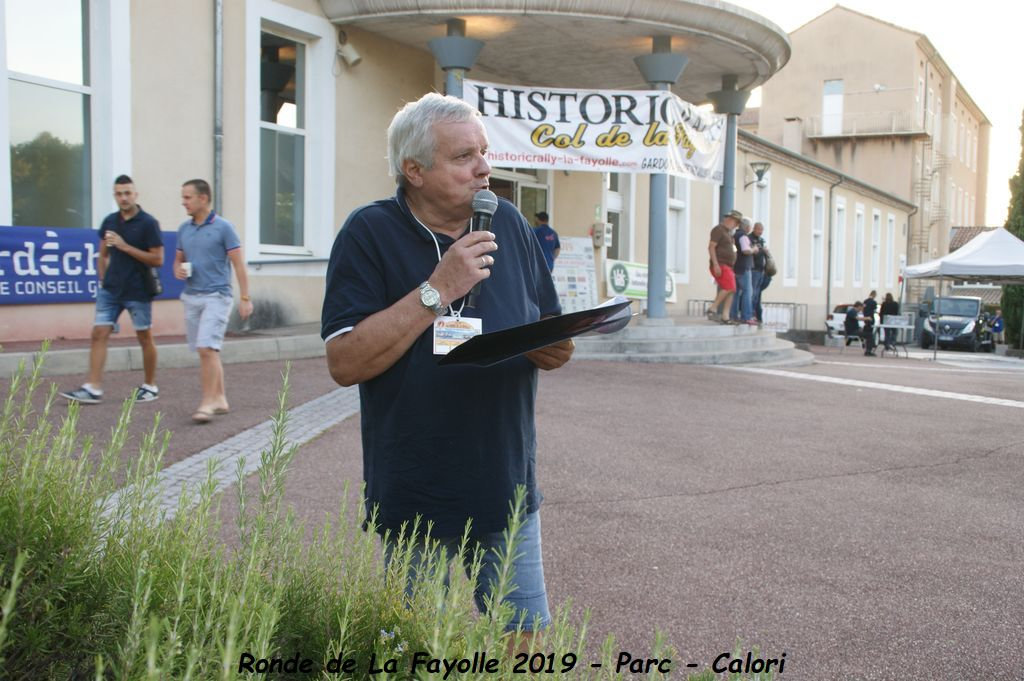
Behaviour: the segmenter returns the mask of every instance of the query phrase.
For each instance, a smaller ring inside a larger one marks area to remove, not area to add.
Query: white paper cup
[[[185,274],[186,279],[192,277],[192,270],[193,270],[191,262],[182,262],[181,266]]]

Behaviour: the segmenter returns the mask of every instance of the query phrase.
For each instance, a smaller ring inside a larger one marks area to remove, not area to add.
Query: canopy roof
[[[906,268],[905,274],[906,278],[935,278],[944,277],[967,281],[1006,284],[1024,284],[1024,242],[1001,227],[994,230],[983,232],[952,253],[940,258]]]

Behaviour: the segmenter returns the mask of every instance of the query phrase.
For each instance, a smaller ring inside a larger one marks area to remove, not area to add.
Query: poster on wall
[[[552,275],[562,308],[563,314],[592,308],[597,305],[596,274],[594,251],[591,238],[582,237],[561,237],[561,248]]]
[[[648,264],[613,260],[605,260],[605,277],[608,296],[623,296],[634,299],[646,300],[648,296],[647,288],[648,284]],[[666,302],[673,303],[677,302],[675,277],[672,272],[666,272],[665,288]]]
[[[0,304],[34,304],[88,302],[94,301],[99,284],[96,260],[99,255],[98,230],[82,228],[65,228],[0,226]],[[172,275],[177,233],[163,231],[164,263],[159,272],[164,291],[157,299],[178,298],[185,285]]]
[[[589,90],[503,85],[466,79],[462,98],[479,111],[489,138],[488,163],[500,167],[636,173],[667,173],[691,179],[721,183],[723,176],[726,117],[696,107],[668,91],[654,90]]]

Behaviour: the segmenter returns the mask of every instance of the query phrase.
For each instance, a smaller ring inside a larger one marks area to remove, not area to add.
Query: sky
[[[1021,60],[1019,48],[1024,17],[1024,4],[1016,0],[975,0],[969,4],[948,0],[842,0],[841,5],[926,35],[955,74],[959,82],[991,122],[986,220],[987,225],[1005,224],[1010,195],[1007,182],[1016,173],[1021,154],[1021,117],[1024,110],[1024,80],[1019,77]],[[732,4],[756,12],[789,33],[834,6],[836,0],[728,0]]]

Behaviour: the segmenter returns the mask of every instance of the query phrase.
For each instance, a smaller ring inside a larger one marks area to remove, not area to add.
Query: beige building
[[[61,0],[67,7],[41,17],[35,3],[0,0],[0,24],[11,42],[0,68],[7,74],[0,89],[0,110],[12,112],[1,131],[13,153],[0,167],[0,224],[93,228],[113,209],[110,180],[122,171],[135,178],[142,206],[172,232],[185,218],[180,203],[180,183],[196,176],[213,181],[220,212],[240,231],[259,325],[318,321],[326,266],[336,231],[353,208],[394,192],[394,180],[387,176],[384,145],[386,125],[402,103],[443,87],[445,77],[427,46],[431,39],[444,35],[447,16],[422,13],[411,0],[392,0],[394,5],[408,5],[405,17],[352,20],[353,4],[325,0],[253,0],[219,3],[203,0],[163,3],[93,0]],[[741,132],[738,143],[735,206],[763,223],[780,271],[763,300],[790,311],[788,327],[821,329],[830,307],[864,297],[870,288],[897,293],[899,267],[905,262],[912,205],[899,191],[815,155],[812,141],[803,155],[776,142]],[[583,2],[594,15],[517,14],[518,2],[507,0],[507,17],[466,14],[467,33],[485,41],[472,77],[497,82],[574,87],[645,88],[631,57],[651,51],[648,23],[598,15],[603,2]],[[600,281],[605,259],[648,262],[650,208],[649,175],[494,168],[491,187],[529,215],[546,208],[561,236],[588,238],[596,222],[612,224],[612,245],[593,247]],[[788,59],[788,42],[778,28],[751,13],[680,2],[671,18],[678,50],[704,35],[674,91],[691,101],[702,102],[722,81],[710,71],[722,62],[741,75],[736,86],[746,90],[761,84]],[[719,216],[719,185],[673,178],[669,181],[667,265],[678,283],[674,314],[715,296],[707,265],[708,232]],[[0,341],[89,336],[93,304],[0,305]],[[53,138],[74,181],[34,173],[28,151]],[[181,303],[168,299],[154,304],[155,333],[182,333]],[[555,34],[592,41],[579,52],[545,56],[528,47]],[[588,55],[601,45],[602,78],[595,80]],[[749,168],[752,161],[770,161],[771,169],[758,181]],[[59,69],[43,55],[60,50],[72,67]],[[631,11],[658,11],[659,3],[636,3]],[[957,169],[948,170],[959,186],[968,184]],[[718,42],[706,34],[714,28],[723,34]],[[977,153],[978,134],[967,147]],[[220,22],[213,7],[224,8]]]
[[[672,51],[689,52],[689,66],[672,90],[689,101],[705,101],[707,93],[726,88],[748,90],[758,86],[785,64],[790,52],[785,32],[754,13],[701,0],[645,0],[613,7],[602,0],[578,0],[569,9],[559,0],[527,0],[494,0],[459,3],[458,15],[442,4],[403,0],[363,3],[334,0],[184,0],[172,3],[131,0],[0,0],[0,30],[7,42],[0,54],[0,112],[0,145],[12,152],[0,158],[0,225],[95,229],[114,208],[111,180],[122,172],[134,177],[142,205],[171,233],[186,218],[180,205],[181,182],[198,177],[212,181],[218,212],[237,226],[242,242],[258,324],[318,321],[327,261],[336,232],[353,208],[395,192],[394,180],[387,175],[384,146],[386,126],[401,104],[444,86],[445,77],[428,45],[461,19],[467,37],[483,42],[471,76],[491,81],[569,87],[635,89],[647,87],[633,58],[651,54],[655,27]],[[529,213],[545,206],[562,235],[587,236],[595,221],[619,220],[622,232],[616,247],[645,260],[648,180],[642,175],[617,183],[601,173],[494,170],[494,189]],[[88,301],[24,305],[9,297],[0,307],[0,341],[89,336],[95,307]],[[184,325],[179,301],[155,302],[154,333],[180,334]],[[0,253],[0,292],[11,273],[9,254]]]
[[[990,122],[925,35],[837,5],[790,34],[794,52],[788,66],[763,86],[761,107],[756,117],[747,115],[744,127],[777,144],[790,148],[911,202],[919,208],[911,219],[908,257],[911,265],[947,253],[951,227],[982,224],[985,213]]]

